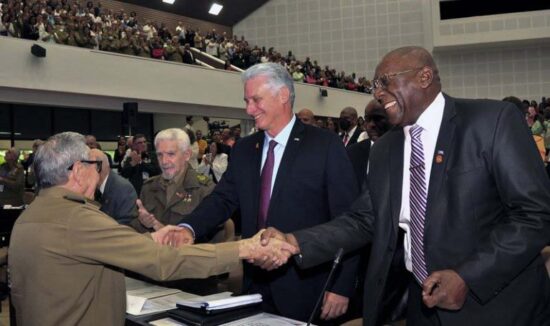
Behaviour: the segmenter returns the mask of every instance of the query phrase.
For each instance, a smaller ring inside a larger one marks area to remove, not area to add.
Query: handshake
[[[299,253],[300,251],[297,241],[292,234],[285,234],[274,228],[270,228],[261,230],[251,238],[239,240],[239,258],[266,270],[272,270],[278,268],[286,263],[290,257]],[[160,244],[167,245],[177,248],[183,245],[189,245],[193,244],[193,236],[188,228],[183,227],[168,225],[151,234],[154,241]]]

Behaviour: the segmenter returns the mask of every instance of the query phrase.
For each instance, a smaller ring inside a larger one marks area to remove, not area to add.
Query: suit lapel
[[[291,178],[291,169],[296,158],[299,150],[302,139],[304,135],[305,128],[303,124],[297,120],[291,132],[288,140],[276,175],[275,182],[272,193],[270,203],[270,207],[268,211],[268,220],[270,215],[269,213],[271,210],[271,204],[278,195],[284,187],[289,178]]]
[[[432,163],[428,193],[426,213],[426,228],[430,221],[430,217],[434,214],[435,203],[437,203],[441,187],[445,179],[445,173],[447,164],[452,154],[453,144],[456,126],[452,119],[456,114],[454,101],[452,99],[445,95],[445,103],[444,112],[438,136],[434,155]]]
[[[391,205],[391,214],[394,230],[394,231],[398,229],[399,218],[401,209],[402,196],[403,180],[404,143],[404,132],[402,128],[396,128],[393,142],[389,150],[390,178],[390,195],[389,197]]]

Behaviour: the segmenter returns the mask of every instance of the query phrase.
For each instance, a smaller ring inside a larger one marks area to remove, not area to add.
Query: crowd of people
[[[244,259],[243,292],[262,294],[262,311],[306,321],[319,297],[323,303],[314,323],[322,323],[363,314],[363,325],[375,325],[405,319],[415,325],[544,325],[550,312],[548,279],[542,255],[550,233],[550,185],[531,136],[545,137],[546,122],[538,116],[550,110],[547,98],[540,104],[509,97],[505,101],[457,99],[442,92],[438,67],[426,48],[406,47],[391,51],[380,60],[373,83],[375,99],[367,104],[362,123],[356,108],[344,106],[329,133],[309,108],[294,112],[294,79],[280,63],[257,64],[243,72],[245,109],[259,131],[241,138],[239,127],[208,131],[209,141],[188,117],[186,126],[159,131],[151,148],[144,134],[119,139],[112,165],[94,137],[67,132],[54,135],[37,149],[33,164],[40,193],[16,222],[9,251],[13,297],[18,323],[55,325],[75,321],[122,325],[124,317],[124,281],[120,268],[158,279],[203,277],[229,271]],[[209,240],[230,228],[232,214],[241,214],[243,241],[213,246],[182,246]],[[323,287],[335,252],[346,252],[332,285]],[[15,152],[9,151],[6,170],[19,169]],[[178,248],[173,250],[154,244],[151,240]],[[101,271],[109,277],[88,279]],[[77,287],[62,287],[68,280]],[[292,263],[275,271],[293,257]],[[109,169],[116,165],[120,176]],[[61,305],[51,306],[51,302],[68,302]],[[151,233],[149,238],[136,233]]]
[[[214,29],[204,32],[199,29],[179,23],[174,30],[170,30],[164,22],[140,21],[135,12],[127,13],[123,10],[113,11],[102,7],[101,2],[88,1],[85,5],[76,0],[1,0],[0,5],[0,36],[6,36],[81,47],[157,59],[194,64],[196,60],[191,48],[196,48],[224,61],[226,69],[230,69],[231,65],[245,69],[257,63],[274,62],[281,64],[289,71],[295,81],[327,87],[331,87],[362,92],[370,92],[371,86],[370,81],[363,77],[358,77],[355,73],[347,74],[343,71],[339,72],[327,66],[323,67],[316,61],[308,57],[304,60],[297,60],[290,50],[286,56],[271,48],[252,46],[243,37],[229,36],[226,32],[220,33]]]

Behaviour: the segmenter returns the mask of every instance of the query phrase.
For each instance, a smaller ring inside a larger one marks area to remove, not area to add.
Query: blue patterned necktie
[[[413,275],[421,285],[428,276],[424,250],[424,235],[425,217],[427,202],[427,189],[425,177],[425,164],[422,140],[421,139],[422,127],[415,124],[410,128],[411,144],[410,173],[410,188],[411,242],[412,265]]]

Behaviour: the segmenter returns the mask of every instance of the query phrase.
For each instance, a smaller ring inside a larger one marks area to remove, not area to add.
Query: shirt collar
[[[438,130],[441,123],[442,118],[444,110],[445,100],[443,95],[440,91],[432,102],[421,115],[420,115],[415,124],[421,126],[423,131],[430,132],[434,130]],[[407,134],[412,126],[406,126],[404,130]]]
[[[356,124],[356,126],[352,128],[352,129],[347,132],[346,132],[348,136],[348,138],[352,136],[355,132],[355,130],[356,130],[358,126]]]
[[[104,180],[100,186],[99,191],[102,193],[100,194],[104,194],[104,190],[106,185],[106,183],[109,177],[110,173],[109,173]]]
[[[270,140],[275,140],[279,145],[286,146],[292,130],[296,121],[296,117],[293,113],[292,118],[288,124],[273,138],[270,137],[267,132],[264,132],[265,137],[264,142],[264,144],[269,144]]]

